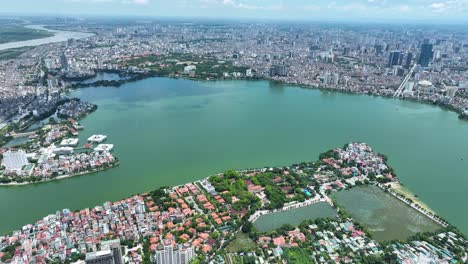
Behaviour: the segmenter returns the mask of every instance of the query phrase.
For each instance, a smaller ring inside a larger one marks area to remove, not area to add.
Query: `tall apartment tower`
[[[410,52],[407,53],[407,54],[405,66],[404,68],[409,69],[411,67],[411,63],[413,58],[413,54]]]
[[[389,56],[388,67],[393,67],[391,66],[399,65],[400,60],[400,56],[401,52],[399,51],[392,51]]]
[[[69,65],[68,60],[65,54],[62,54],[60,57],[60,61],[61,67],[63,70],[68,71],[69,69]]]
[[[428,43],[425,43],[421,45],[421,51],[418,64],[419,63],[422,67],[428,67],[431,60],[432,60],[433,54],[433,45]]]
[[[193,247],[188,244],[178,245],[180,244],[175,244],[173,240],[167,239],[162,241],[162,243],[155,251],[154,264],[188,264],[194,255]]]
[[[118,239],[114,240],[104,241],[101,244],[101,251],[87,253],[85,260],[86,264],[124,264],[122,256],[120,241]]]

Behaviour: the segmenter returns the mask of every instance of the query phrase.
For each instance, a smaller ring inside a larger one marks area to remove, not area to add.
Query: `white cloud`
[[[408,12],[410,9],[411,8],[407,5],[402,5],[399,7],[400,11],[404,12]]]
[[[129,2],[131,2],[137,4],[148,4],[149,2],[149,0],[133,0]]]
[[[435,12],[447,12],[445,11],[456,12],[464,11],[468,10],[468,0],[445,0],[447,1],[434,2],[429,5],[429,9]]]
[[[68,2],[72,2],[91,3],[115,3],[132,4],[137,4],[142,5],[147,4],[151,1],[149,0],[64,0],[63,1]]]
[[[281,10],[285,8],[285,7],[282,3],[274,5],[265,5],[253,4],[249,4],[248,1],[230,0],[200,0],[198,1],[202,3],[202,7],[206,8],[219,6],[238,9],[255,10]]]
[[[437,3],[433,3],[428,6],[435,11],[439,12],[443,11],[448,8],[447,4],[441,2]]]

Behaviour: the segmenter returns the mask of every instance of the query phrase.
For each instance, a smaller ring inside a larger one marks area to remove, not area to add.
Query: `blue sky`
[[[432,21],[464,22],[468,21],[468,0],[337,0],[333,1],[319,0],[0,0],[0,13],[52,14],[92,15],[166,16],[232,18],[286,19],[291,20],[333,20],[372,21],[376,20],[395,21],[421,20]]]

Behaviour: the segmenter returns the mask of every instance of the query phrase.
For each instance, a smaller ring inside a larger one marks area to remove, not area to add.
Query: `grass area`
[[[35,47],[19,47],[21,48],[16,48],[8,49],[0,51],[0,60],[6,60],[15,59],[19,57],[22,54],[34,48]]]
[[[286,259],[288,264],[305,264],[310,263],[310,264],[314,263],[311,258],[310,255],[310,251],[309,253],[306,249],[300,248],[285,248],[283,257]]]
[[[249,238],[246,234],[239,232],[238,232],[235,239],[226,247],[226,251],[231,253],[246,252],[251,252],[255,250],[256,246],[256,245],[253,240]]]
[[[396,192],[406,197],[411,199],[413,202],[417,204],[421,207],[427,211],[433,213],[431,214],[436,214],[432,209],[423,202],[413,193],[407,188],[406,187],[401,185],[401,184],[396,183],[391,185],[391,189]]]
[[[255,257],[251,256],[244,255],[242,256],[234,254],[226,254],[224,257],[226,261],[227,264],[255,264]]]
[[[243,264],[243,260],[242,256],[240,256],[229,254],[230,255],[226,255],[226,257],[228,261],[228,263],[235,264]]]
[[[5,43],[19,41],[23,41],[27,40],[43,38],[53,36],[54,34],[45,30],[41,30],[28,28],[21,26],[3,26],[5,27],[0,27],[0,44]]]

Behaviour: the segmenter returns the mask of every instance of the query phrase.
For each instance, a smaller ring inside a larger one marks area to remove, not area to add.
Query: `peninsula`
[[[194,182],[172,187],[164,187],[115,202],[107,202],[100,206],[74,211],[64,209],[0,238],[0,257],[2,261],[65,263],[78,262],[82,259],[93,258],[107,243],[119,243],[119,252],[125,261],[150,263],[171,248],[171,254],[184,255],[191,263],[226,262],[235,263],[258,262],[280,263],[284,261],[306,263],[328,262],[395,263],[418,263],[424,260],[439,263],[463,263],[467,260],[466,239],[457,229],[435,214],[429,211],[414,197],[406,197],[396,193],[393,187],[398,181],[393,171],[386,163],[386,156],[376,153],[365,143],[350,143],[341,148],[337,148],[321,154],[318,161],[294,164],[284,167],[270,167],[237,171],[231,170]],[[356,188],[373,188],[377,185],[383,195],[393,195],[396,203],[402,203],[435,224],[435,228],[429,232],[408,234],[408,238],[397,238],[378,242],[372,238],[374,232],[351,217],[352,213],[332,198],[332,194]],[[264,215],[292,211],[302,207],[313,207],[318,205],[330,207],[333,212],[329,217],[305,218],[298,226],[287,223],[272,231],[260,231],[255,227]]]
[[[60,123],[55,123],[55,120],[50,120],[52,124],[48,124],[35,131],[20,134],[16,133],[7,134],[11,138],[28,137],[28,141],[18,146],[2,149],[0,152],[2,161],[0,171],[0,185],[22,185],[57,180],[104,170],[118,165],[120,161],[109,152],[113,149],[113,144],[101,144],[107,137],[103,135],[92,135],[82,147],[78,146],[79,139],[75,138],[83,127],[77,121],[72,118],[68,118]],[[70,114],[64,107],[58,109],[58,114],[66,116]],[[80,103],[75,101],[70,101],[71,104]],[[78,115],[84,116],[86,111]],[[89,109],[95,109],[91,105]]]

